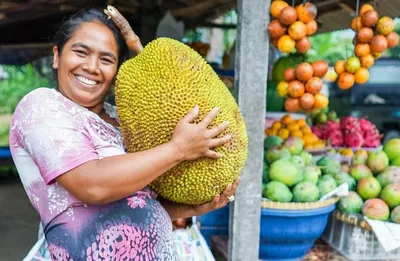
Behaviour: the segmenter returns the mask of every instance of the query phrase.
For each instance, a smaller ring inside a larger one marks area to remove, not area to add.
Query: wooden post
[[[249,139],[248,154],[248,159],[243,171],[240,185],[236,194],[236,198],[230,209],[228,256],[230,261],[254,261],[259,260],[260,209],[263,163],[263,149],[266,96],[266,91],[268,64],[269,41],[267,27],[269,20],[269,12],[270,0],[237,0],[238,19],[235,62],[235,96],[245,120]]]

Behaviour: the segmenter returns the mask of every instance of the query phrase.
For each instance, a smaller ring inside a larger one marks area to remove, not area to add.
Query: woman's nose
[[[88,58],[84,64],[83,65],[83,69],[90,73],[96,74],[99,73],[99,66],[98,59],[97,59],[94,57],[88,57]]]

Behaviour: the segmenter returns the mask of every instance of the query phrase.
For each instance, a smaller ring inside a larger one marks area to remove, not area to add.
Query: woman
[[[215,138],[229,126],[226,122],[213,129],[206,129],[218,112],[215,108],[198,124],[190,123],[196,118],[199,108],[195,108],[179,121],[169,142],[145,151],[134,153],[125,153],[115,108],[104,102],[107,93],[114,80],[119,66],[127,55],[127,46],[118,28],[101,11],[91,10],[74,15],[62,25],[55,37],[53,68],[57,71],[58,89],[39,88],[26,95],[19,103],[13,116],[10,137],[12,155],[30,201],[39,213],[51,254],[52,260],[175,260],[171,237],[171,219],[200,215],[226,205],[238,186],[238,180],[210,202],[196,206],[172,203],[160,198],[146,186],[153,180],[183,161],[206,157],[216,159],[221,156],[211,149],[229,141],[229,137]]]

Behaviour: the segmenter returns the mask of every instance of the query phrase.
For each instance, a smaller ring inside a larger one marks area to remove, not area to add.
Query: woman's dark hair
[[[77,13],[73,15],[66,21],[62,23],[55,35],[54,39],[54,43],[57,47],[60,54],[61,53],[65,44],[72,36],[78,28],[81,25],[86,22],[99,22],[107,26],[111,30],[114,35],[118,48],[118,62],[117,69],[123,63],[128,56],[128,48],[124,38],[119,29],[110,18],[109,20],[107,16],[103,11],[93,8],[88,10],[82,10]]]

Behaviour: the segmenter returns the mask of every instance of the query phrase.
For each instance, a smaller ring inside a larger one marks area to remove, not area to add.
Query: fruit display
[[[229,134],[231,138],[229,142],[214,149],[224,157],[211,161],[206,158],[200,158],[194,161],[184,161],[153,181],[150,185],[156,193],[171,201],[188,204],[199,204],[210,201],[214,196],[223,192],[226,187],[237,179],[243,168],[247,158],[247,148],[248,142],[246,126],[236,101],[228,89],[208,63],[195,51],[183,43],[169,38],[159,38],[149,43],[137,56],[126,61],[118,71],[115,92],[115,97],[122,134],[127,152],[134,152],[146,150],[169,141],[178,122],[197,105],[198,114],[196,118],[189,120],[198,123],[214,108],[220,108],[219,113],[208,127],[213,128],[225,121],[229,121],[229,128],[221,133],[219,138]]]
[[[264,146],[265,151],[263,179],[263,196],[271,201],[280,202],[313,202],[317,201],[323,196],[335,189],[338,186],[346,182],[350,186],[355,187],[355,181],[349,174],[340,172],[340,163],[332,158],[324,156],[314,164],[312,162],[312,155],[304,149],[304,143],[300,138],[292,136],[284,141],[279,136],[270,136],[265,139]]]
[[[344,116],[339,121],[333,120],[329,120],[325,123],[315,125],[311,127],[313,133],[317,135],[321,139],[325,140],[329,140],[330,145],[334,147],[348,147],[353,149],[362,148],[378,148],[381,144],[381,140],[382,136],[379,132],[375,125],[365,118],[359,118],[348,116]]]
[[[306,120],[309,125],[312,126],[319,124],[323,124],[328,122],[329,121],[333,121],[337,122],[340,120],[339,119],[335,110],[332,110],[328,107],[326,107],[322,109],[315,109],[308,113],[307,116]]]
[[[327,73],[329,67],[327,62],[323,60],[318,60],[312,63],[303,62],[299,64],[294,68],[287,68],[284,72],[284,80],[278,83],[277,90],[279,96],[286,98],[284,106],[286,111],[294,113],[300,111],[309,112],[315,109],[322,109],[328,106],[329,102],[328,98],[320,92],[323,87],[323,82],[321,78]]]
[[[317,23],[315,19],[317,15],[317,9],[315,5],[309,2],[293,7],[281,0],[276,0],[271,3],[270,10],[271,16],[271,21],[268,26],[269,35],[272,43],[281,53],[290,53],[295,50],[300,53],[304,54],[311,48],[311,43],[308,36],[315,34],[317,30]]]
[[[338,207],[341,212],[350,214],[359,213],[371,219],[391,222],[400,224],[400,167],[393,165],[396,158],[400,157],[400,139],[391,139],[382,150],[377,150],[373,152],[361,152],[355,155],[353,159],[349,174],[356,182],[356,186],[350,188],[348,196],[341,198],[338,203]]]
[[[310,127],[309,127],[304,119],[300,119],[296,120],[293,119],[290,114],[285,114],[281,119],[274,121],[270,127],[265,130],[265,134],[269,137],[272,136],[276,136],[280,138],[280,139],[284,141],[293,136],[299,138],[303,141],[305,149],[309,150],[318,149],[322,149],[326,147],[326,142],[320,139],[312,132]],[[274,137],[269,139],[275,139]]]
[[[337,81],[338,87],[345,90],[352,87],[355,83],[360,84],[366,83],[369,79],[369,73],[368,69],[373,65],[375,60],[380,58],[382,54],[386,49],[396,47],[399,42],[399,36],[394,30],[394,20],[386,15],[380,18],[373,6],[369,4],[365,4],[361,6],[358,16],[353,18],[351,23],[351,27],[356,33],[354,41],[354,56],[348,58],[346,61],[342,60],[337,61],[334,67],[335,71],[339,76]]]

